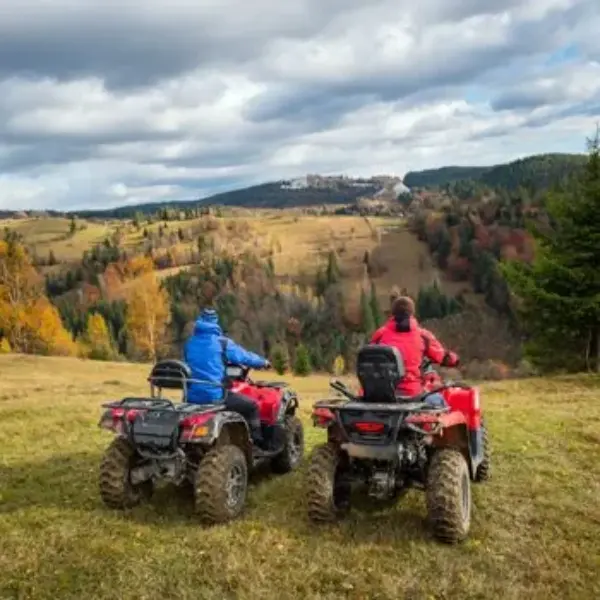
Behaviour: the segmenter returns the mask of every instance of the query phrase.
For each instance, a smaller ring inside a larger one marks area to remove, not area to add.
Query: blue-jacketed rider
[[[218,384],[214,385],[195,383],[189,384],[187,401],[191,403],[206,404],[224,402],[227,409],[241,414],[248,422],[253,440],[257,445],[262,446],[263,442],[258,407],[252,400],[240,394],[225,392],[222,386],[226,374],[224,358],[229,363],[256,369],[267,368],[271,365],[267,359],[245,349],[223,334],[216,311],[212,308],[205,308],[196,321],[193,333],[186,342],[184,348],[184,359],[192,371],[192,378]]]

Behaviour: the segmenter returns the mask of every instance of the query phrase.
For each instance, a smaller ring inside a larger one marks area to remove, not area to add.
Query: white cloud
[[[82,2],[28,0],[17,11],[9,0],[0,0],[0,208],[80,208],[169,199],[191,199],[222,188],[316,172],[364,175],[452,164],[487,164],[537,152],[582,150],[600,112],[600,6],[593,0],[517,0],[462,1],[422,0],[418,4],[388,0],[298,0],[292,4],[263,0],[251,4],[235,0],[169,4],[155,1],[129,0],[117,7],[98,0]]]

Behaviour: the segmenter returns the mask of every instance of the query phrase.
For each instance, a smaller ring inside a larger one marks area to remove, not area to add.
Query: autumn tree
[[[165,342],[166,329],[169,319],[169,297],[167,292],[160,284],[158,279],[154,273],[145,273],[133,280],[128,290],[128,305],[126,321],[126,328],[132,352],[146,358],[155,361]]]
[[[84,337],[84,341],[86,349],[86,353],[89,358],[97,360],[110,360],[114,358],[116,354],[113,341],[106,322],[101,313],[92,313],[88,315]]]
[[[31,344],[28,351],[36,354],[66,356],[74,356],[77,352],[77,346],[69,332],[63,326],[58,309],[44,296],[40,296],[34,302],[27,316],[27,326],[30,332]]]
[[[23,246],[13,239],[0,242],[0,329],[10,348],[16,352],[61,355],[72,355],[76,353],[76,346],[70,334],[64,327],[57,308],[50,302],[43,293],[42,281],[32,265],[31,260]]]
[[[28,352],[30,344],[30,328],[27,323],[36,299],[39,294],[40,282],[39,277],[33,266],[29,257],[21,244],[9,237],[8,241],[0,241],[0,328],[7,339],[12,349],[17,352]]]
[[[76,351],[76,345],[68,331],[64,328],[57,308],[51,304],[43,293],[42,281],[32,265],[31,260],[23,246],[14,240],[0,242],[0,329],[12,350],[17,352],[68,355],[73,355]]]

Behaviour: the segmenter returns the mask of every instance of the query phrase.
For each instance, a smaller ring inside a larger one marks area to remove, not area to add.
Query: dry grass
[[[398,599],[592,599],[600,597],[600,462],[600,405],[597,400],[600,379],[590,377],[502,382],[483,386],[482,396],[495,446],[493,480],[475,488],[475,511],[471,539],[459,547],[446,547],[433,542],[424,527],[424,498],[413,491],[394,508],[374,511],[354,510],[346,522],[332,527],[312,527],[305,518],[301,472],[277,478],[257,477],[253,483],[246,513],[238,522],[205,529],[194,520],[188,504],[164,491],[152,503],[125,513],[108,511],[99,500],[96,477],[100,455],[112,436],[96,427],[102,401],[145,391],[146,367],[7,355],[0,358],[0,542],[0,598],[146,599],[157,598]],[[327,390],[325,376],[291,381],[301,395],[309,448],[323,437],[306,420],[312,401]]]
[[[91,222],[78,219],[77,224],[80,228],[72,236],[68,236],[70,229],[70,220],[56,217],[41,217],[37,218],[0,220],[0,228],[7,227],[23,236],[25,243],[33,247],[40,257],[47,257],[51,249],[59,262],[70,262],[80,259],[84,251],[89,249],[94,245],[100,243],[114,232],[117,226],[117,222]]]

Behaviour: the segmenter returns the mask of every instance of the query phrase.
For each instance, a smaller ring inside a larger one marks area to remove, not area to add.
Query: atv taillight
[[[312,413],[313,425],[317,427],[327,427],[335,418],[334,414],[330,409],[326,408],[315,408]]]
[[[410,415],[405,420],[406,425],[412,425],[420,429],[420,433],[428,433],[437,431],[440,426],[440,421],[439,416],[430,414],[420,414],[416,415]]]
[[[104,413],[100,421],[99,426],[104,429],[117,433],[121,433],[123,429],[123,421],[122,421],[125,411],[123,408],[112,408]]]
[[[213,417],[215,415],[192,415],[183,419],[181,423],[182,431],[180,437],[180,442],[191,442],[198,441],[210,435],[212,429],[209,422]]]
[[[365,434],[382,434],[385,428],[385,423],[375,422],[358,422],[354,424],[354,428],[360,433]]]
[[[133,422],[137,416],[146,412],[148,412],[147,411],[140,409],[129,409],[126,414],[126,417],[129,422]]]

